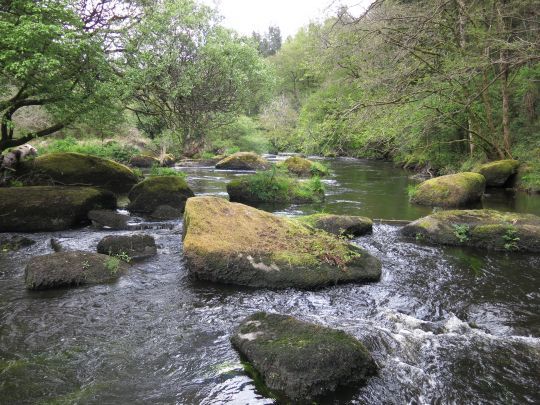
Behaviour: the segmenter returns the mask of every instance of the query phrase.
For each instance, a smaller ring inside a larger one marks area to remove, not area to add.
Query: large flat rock
[[[282,217],[241,204],[214,197],[194,197],[187,201],[184,217],[184,254],[189,272],[195,278],[217,282],[259,287],[285,288],[289,287],[306,288],[314,288],[346,282],[377,281],[381,274],[381,262],[361,248],[347,243],[336,236],[304,225],[298,221]]]

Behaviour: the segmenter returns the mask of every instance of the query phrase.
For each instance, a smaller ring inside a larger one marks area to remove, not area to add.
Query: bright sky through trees
[[[244,34],[250,34],[254,31],[259,32],[266,32],[269,25],[276,25],[280,27],[284,39],[290,35],[294,35],[298,29],[311,21],[320,20],[332,13],[341,5],[352,7],[351,11],[355,15],[359,15],[373,0],[203,0],[210,5],[216,5],[224,17],[223,24]]]

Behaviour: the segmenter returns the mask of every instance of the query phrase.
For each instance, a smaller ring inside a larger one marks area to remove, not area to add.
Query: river
[[[126,403],[181,404],[268,404],[273,402],[260,394],[251,379],[244,373],[238,356],[228,341],[233,329],[246,316],[258,310],[283,313],[344,330],[362,340],[371,351],[381,371],[364,386],[325,398],[324,403],[386,404],[539,403],[540,362],[540,255],[497,253],[471,249],[428,246],[400,237],[399,226],[376,222],[373,234],[352,240],[383,260],[383,276],[379,283],[341,285],[315,291],[252,289],[190,281],[182,260],[182,221],[171,221],[168,227],[144,231],[153,235],[160,246],[157,257],[132,265],[129,274],[112,284],[36,292],[26,291],[23,282],[24,266],[31,256],[50,253],[49,238],[55,237],[68,249],[95,250],[98,240],[112,232],[90,229],[26,235],[38,243],[19,251],[0,253],[0,404],[51,403],[120,404]],[[333,174],[324,180],[328,194],[324,204],[265,208],[289,216],[321,211],[386,219],[411,220],[430,213],[431,209],[409,205],[407,195],[408,173],[383,162],[337,159],[328,161]],[[225,195],[226,180],[246,173],[216,171],[211,168],[184,168],[196,195]],[[540,197],[500,192],[486,196],[484,207],[540,214]]]

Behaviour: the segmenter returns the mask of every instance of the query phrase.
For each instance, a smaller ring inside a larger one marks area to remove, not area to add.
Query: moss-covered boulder
[[[312,176],[318,176],[322,177],[328,174],[328,170],[325,166],[320,163],[316,162],[303,158],[299,156],[291,156],[285,160],[282,164],[287,170],[288,172],[297,176],[307,177]]]
[[[260,156],[255,153],[251,152],[237,152],[221,160],[215,165],[216,169],[229,170],[266,170],[270,168],[271,164],[266,160]]]
[[[299,221],[305,224],[325,231],[336,235],[345,236],[352,236],[354,237],[364,235],[372,232],[373,225],[373,221],[367,217],[329,214],[320,213],[298,218]]]
[[[31,161],[23,163],[22,171],[31,174],[31,178],[32,184],[39,185],[51,184],[101,187],[116,193],[123,193],[127,192],[137,183],[138,179],[134,172],[126,166],[113,161],[95,156],[76,153],[54,153],[41,156]]]
[[[230,182],[226,186],[230,201],[250,204],[273,203],[307,203],[320,202],[324,200],[324,188],[320,180],[317,178],[306,180],[301,180],[270,171],[245,176],[235,179]]]
[[[160,165],[160,161],[156,158],[152,156],[146,155],[135,155],[130,159],[129,164],[131,166],[141,168],[150,168],[154,166],[158,166]]]
[[[481,174],[470,172],[459,173],[437,177],[423,182],[413,191],[411,198],[411,202],[422,205],[441,207],[460,207],[480,201],[485,190],[486,180]]]
[[[88,212],[93,209],[106,208],[111,209],[116,208],[116,198],[112,193],[105,190],[87,187],[34,186],[30,187],[22,187],[0,188],[0,232],[31,232],[64,230],[89,223]]]
[[[489,187],[501,187],[505,185],[511,177],[516,174],[519,167],[519,162],[515,160],[507,159],[509,160],[502,160],[496,161],[481,165],[475,169],[475,173],[476,172],[484,176],[486,180],[486,185]]]
[[[195,278],[217,282],[259,287],[285,288],[289,287],[306,288],[314,288],[346,282],[377,281],[381,274],[381,262],[361,248],[347,243],[339,238],[326,232],[307,227],[295,220],[274,215],[242,204],[232,203],[224,199],[213,197],[197,197],[188,199],[184,216],[184,254],[190,274]]]
[[[298,320],[290,316],[260,312],[245,319],[236,330],[231,339],[233,345],[247,361],[246,371],[259,380],[283,403],[310,403],[319,396],[333,392],[340,386],[361,383],[376,373],[377,367],[370,353],[360,341],[342,331]]]
[[[492,210],[451,210],[449,211],[441,211],[415,221],[406,226],[401,230],[404,235],[414,237],[418,240],[440,244],[478,247],[495,250],[540,252],[540,217],[530,214],[523,214],[503,212]]]
[[[128,267],[125,263],[116,258],[101,254],[79,251],[71,251],[69,252],[59,252],[46,255],[33,257],[26,266],[25,271],[25,283],[27,288],[33,290],[47,289],[68,286],[75,286],[85,284],[93,284],[114,281],[127,271]]]
[[[515,179],[513,186],[517,189],[523,191],[533,194],[540,193],[540,159],[536,162],[529,162],[529,163],[520,165],[517,173]]]
[[[125,260],[138,260],[154,256],[156,255],[157,249],[154,237],[144,234],[136,234],[134,235],[109,235],[102,238],[98,244],[97,249],[98,253],[106,254],[119,257]]]
[[[128,208],[131,211],[141,213],[152,213],[160,206],[167,205],[177,209],[183,212],[185,205],[187,199],[194,196],[193,192],[189,187],[185,179],[180,176],[152,176],[135,185],[128,194],[130,201]]]

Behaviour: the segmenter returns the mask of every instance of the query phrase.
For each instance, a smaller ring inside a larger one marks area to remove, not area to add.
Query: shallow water
[[[387,404],[420,403],[539,403],[540,347],[540,255],[488,253],[477,250],[425,246],[400,237],[398,226],[376,224],[373,235],[353,240],[383,261],[383,277],[379,283],[339,285],[316,291],[249,289],[190,281],[182,261],[181,222],[170,222],[172,229],[147,230],[160,246],[158,257],[133,265],[129,274],[114,284],[38,292],[25,291],[23,281],[24,265],[32,255],[50,253],[49,238],[55,237],[68,249],[95,250],[98,240],[111,232],[88,229],[27,235],[38,242],[30,248],[0,255],[0,403],[52,403],[265,404],[273,402],[261,396],[243,371],[238,356],[227,340],[235,326],[247,315],[260,310],[284,313],[344,330],[361,339],[372,352],[382,371],[364,386],[341,392],[324,400],[329,403]],[[407,204],[407,173],[385,163],[348,160],[332,161],[334,176],[326,180],[329,196],[323,205],[280,207],[275,210],[289,215],[320,210],[389,219],[413,219],[431,211]],[[189,180],[197,194],[224,194],[224,179],[244,173],[229,173],[203,169],[189,169]],[[514,196],[509,200],[499,194],[486,199],[484,205],[539,214],[538,197]]]

